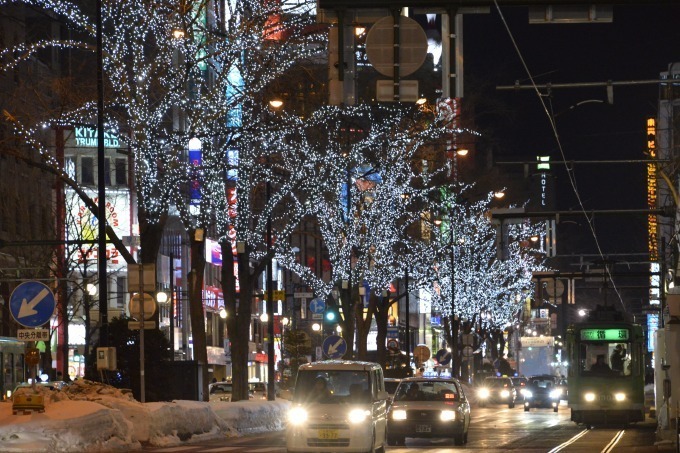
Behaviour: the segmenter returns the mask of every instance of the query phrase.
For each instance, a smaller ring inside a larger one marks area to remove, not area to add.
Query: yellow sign
[[[274,290],[272,291],[273,299],[276,300],[285,300],[286,296],[285,290]],[[264,300],[267,300],[268,295],[268,291],[265,291],[263,296]]]

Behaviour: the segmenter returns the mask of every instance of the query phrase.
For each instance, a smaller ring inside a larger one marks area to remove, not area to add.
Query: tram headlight
[[[614,395],[615,399],[617,402],[621,402],[625,400],[626,399],[626,395],[623,393],[619,392]]]
[[[592,392],[586,392],[584,396],[585,401],[589,402],[593,402],[595,399],[595,394]]]

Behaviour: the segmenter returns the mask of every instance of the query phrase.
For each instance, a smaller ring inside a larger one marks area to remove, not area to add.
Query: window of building
[[[115,159],[115,184],[118,186],[128,186],[127,175],[127,163],[126,159],[122,158],[117,158],[119,159]]]
[[[104,168],[105,180],[105,185],[107,186],[111,186],[111,171],[110,164],[111,166],[110,158],[105,158]]]
[[[127,277],[123,277],[119,276],[116,280],[116,298],[115,296],[116,304],[116,309],[123,309],[125,306],[125,302],[126,302],[125,298],[127,291]]]
[[[95,182],[94,177],[94,159],[91,157],[81,157],[81,184],[87,184],[94,185]]]

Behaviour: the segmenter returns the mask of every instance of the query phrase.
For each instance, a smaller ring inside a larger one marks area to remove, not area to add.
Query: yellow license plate
[[[338,430],[328,429],[321,429],[319,430],[318,431],[318,437],[319,439],[332,440],[338,439],[339,435]]]

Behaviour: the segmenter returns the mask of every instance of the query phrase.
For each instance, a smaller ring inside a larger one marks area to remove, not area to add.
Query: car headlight
[[[348,418],[350,422],[356,424],[364,422],[370,414],[370,411],[363,409],[354,409],[349,412]]]
[[[523,390],[522,393],[523,394],[525,398],[529,399],[533,397],[533,393],[531,391],[527,390]]]
[[[508,398],[510,396],[510,392],[507,390],[503,390],[500,392],[500,396],[503,398]]]
[[[295,407],[290,409],[288,413],[288,420],[290,424],[296,425],[300,425],[306,422],[308,416],[307,412],[304,408],[300,407]]]
[[[623,393],[616,393],[614,396],[616,401],[621,402],[625,400],[626,399],[626,395]]]
[[[443,410],[440,415],[440,420],[443,421],[452,421],[456,419],[456,415],[455,411],[449,410]]]
[[[486,388],[480,388],[478,392],[478,396],[483,399],[485,399],[489,397],[490,395],[490,391]]]
[[[551,399],[556,399],[560,397],[562,393],[561,389],[557,389],[550,391],[549,395]]]
[[[589,392],[584,395],[584,399],[588,402],[593,402],[595,399],[595,394],[591,392]]]
[[[393,410],[392,413],[392,419],[395,420],[404,420],[407,418],[407,414],[405,410]]]

